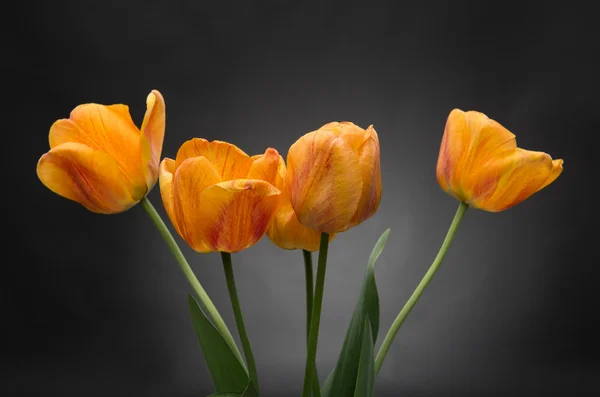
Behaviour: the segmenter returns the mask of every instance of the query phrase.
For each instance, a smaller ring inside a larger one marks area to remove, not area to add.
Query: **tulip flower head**
[[[436,172],[438,182],[443,190],[472,207],[492,212],[503,211],[521,202],[551,183],[562,173],[563,159],[553,160],[547,153],[525,150],[517,147],[515,135],[498,123],[479,112],[454,109],[448,117],[440,149]]]
[[[240,251],[256,243],[264,234],[280,203],[280,191],[275,187],[280,156],[275,149],[269,148],[261,155],[251,157],[234,145],[220,141],[209,142],[205,139],[195,138],[186,142],[180,147],[175,160],[166,158],[161,162],[159,183],[163,204],[170,219],[180,236],[196,251],[202,253],[217,251],[233,253]]]
[[[110,214],[122,212],[130,208],[142,199],[152,188],[158,179],[158,170],[165,130],[165,104],[162,95],[154,89],[147,97],[147,108],[141,129],[137,128],[132,120],[127,106],[120,104],[108,106],[92,103],[77,106],[70,114],[70,118],[56,121],[52,126],[49,133],[50,150],[40,158],[37,167],[37,175],[44,185],[54,192],[68,199],[78,202],[89,210],[97,213]]]
[[[291,204],[301,224],[311,229],[330,234],[345,231],[359,224],[372,216],[378,209],[382,191],[380,167],[380,150],[378,136],[373,126],[363,129],[350,122],[331,122],[315,131],[305,134],[290,147],[287,157],[286,184],[289,190]]]
[[[285,183],[286,175],[286,168],[284,160],[280,156],[278,171],[275,186],[282,192],[281,197],[281,204],[269,226],[266,233],[271,241],[281,248],[290,250],[297,249],[301,249],[313,252],[319,250],[320,240],[320,232],[303,226],[299,221],[291,204],[289,190]],[[335,236],[335,234],[330,234],[330,242]]]

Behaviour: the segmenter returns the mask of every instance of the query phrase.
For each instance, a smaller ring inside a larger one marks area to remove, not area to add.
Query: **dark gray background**
[[[498,214],[469,210],[444,264],[401,330],[377,379],[376,396],[581,396],[599,393],[600,347],[598,340],[598,260],[593,251],[598,242],[596,209],[598,109],[598,34],[596,14],[571,2],[510,5],[504,2],[424,3],[331,1],[291,2],[176,1],[36,2],[8,6],[3,12],[3,74],[4,86],[3,215],[8,234],[4,239],[2,319],[1,389],[11,396],[203,396],[211,393],[211,384],[188,317],[186,297],[190,289],[165,244],[140,206],[114,216],[99,216],[46,190],[34,174],[37,160],[48,149],[48,127],[81,102],[128,103],[135,122],[141,123],[149,90],[159,88],[166,100],[168,117],[163,156],[174,157],[180,144],[194,136],[231,141],[252,155],[272,145],[284,155],[297,137],[330,121],[350,120],[365,128],[372,123],[379,132],[384,193],[379,211],[372,219],[342,235],[331,245],[318,354],[319,373],[324,377],[335,363],[370,251],[379,234],[389,227],[393,232],[376,268],[381,301],[380,340],[435,256],[458,203],[439,189],[434,169],[447,114],[455,107],[482,111],[516,133],[519,146],[565,159],[565,172],[555,183],[516,207]],[[301,389],[305,356],[304,273],[301,252],[279,250],[267,239],[232,258],[265,396],[298,396]],[[235,328],[218,253],[197,255],[181,243],[199,278],[234,332]],[[148,196],[164,216],[158,187]]]

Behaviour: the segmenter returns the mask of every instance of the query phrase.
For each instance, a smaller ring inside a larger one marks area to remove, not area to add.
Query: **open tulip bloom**
[[[97,213],[114,214],[125,211],[140,203],[165,240],[199,301],[190,295],[188,301],[191,320],[213,382],[216,396],[260,396],[257,369],[235,282],[231,255],[255,244],[265,235],[280,249],[301,251],[305,264],[307,352],[302,397],[365,397],[374,395],[376,377],[399,329],[442,263],[468,207],[498,213],[516,205],[555,181],[562,171],[563,160],[554,160],[547,154],[518,148],[514,134],[481,112],[453,110],[449,115],[442,138],[436,172],[438,182],[442,189],[459,201],[458,209],[440,249],[429,269],[388,330],[377,354],[375,345],[379,332],[379,301],[373,268],[389,236],[389,228],[378,239],[369,258],[364,278],[337,362],[324,383],[320,386],[315,362],[325,281],[328,247],[331,242],[343,244],[343,232],[366,221],[376,213],[382,196],[379,137],[372,125],[364,129],[350,122],[332,122],[302,136],[288,149],[286,162],[273,147],[252,157],[231,143],[194,138],[182,144],[174,158],[160,160],[165,129],[165,101],[158,91],[154,90],[147,96],[147,110],[140,128],[135,127],[126,105],[83,104],[75,108],[69,118],[56,121],[49,131],[50,150],[40,158],[37,167],[38,177],[50,190]],[[192,270],[170,231],[146,196],[158,180],[164,207],[175,231],[193,250],[201,254],[220,252],[227,285],[243,354],[239,350],[228,327]],[[318,250],[318,267],[314,284],[312,254]]]

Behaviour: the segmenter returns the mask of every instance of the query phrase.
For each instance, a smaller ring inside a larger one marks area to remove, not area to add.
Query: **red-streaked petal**
[[[132,198],[132,192],[128,191],[125,177],[114,159],[106,153],[96,150],[80,143],[68,142],[56,146],[40,158],[37,167],[37,174],[42,183],[54,192],[68,199],[78,202],[91,211],[98,213],[109,214],[123,212],[137,203],[137,199]]]
[[[199,252],[207,252],[211,251],[207,246],[204,239],[205,232],[204,231],[207,226],[207,221],[204,216],[205,212],[211,210],[201,198],[203,191],[214,184],[221,182],[221,178],[211,163],[204,157],[187,158],[175,171],[173,182],[174,187],[173,189],[174,201],[173,210],[178,227],[178,231],[184,240],[195,250]]]
[[[367,137],[358,149],[357,153],[362,176],[363,186],[361,198],[358,206],[357,211],[353,217],[352,223],[359,224],[372,216],[377,210],[379,206],[382,194],[382,185],[380,165],[380,149],[377,134],[372,125],[367,130]]]
[[[200,199],[201,204],[199,216],[203,223],[202,232],[202,239],[211,251],[237,252],[249,247],[259,241],[264,234],[279,205],[279,199],[280,191],[272,185],[267,182],[260,180],[239,179],[220,183],[209,187],[202,192]]]
[[[517,148],[512,154],[494,161],[489,164],[486,169],[473,176],[472,189],[474,193],[468,203],[474,207],[493,212],[503,211],[523,201],[542,188],[547,185],[546,181],[556,179],[563,168],[558,163],[554,163],[549,155],[545,153],[525,150]],[[478,192],[477,185],[486,178],[490,180],[488,189]]]
[[[335,233],[344,231],[353,226],[351,220],[357,210],[362,193],[363,184],[358,156],[348,144],[333,133],[325,129],[321,129],[307,134],[300,138],[290,147],[287,158],[287,171],[286,184],[289,188],[291,204],[300,222],[305,226],[320,232]]]
[[[127,106],[121,104],[109,106],[91,103],[77,106],[72,112],[69,119],[62,119],[55,122],[50,129],[49,138],[51,148],[69,142],[83,144],[97,151],[105,152],[115,160],[124,175],[124,182],[134,187],[134,199],[140,199],[148,192],[148,186],[146,180],[146,174],[141,165],[142,149],[140,145],[140,133],[132,120]]]
[[[223,181],[237,179],[246,178],[247,175],[253,162],[249,156],[235,145],[226,142],[218,141],[214,141],[210,142],[201,138],[194,138],[185,142],[180,148],[177,154],[176,159],[177,168],[185,159],[201,156],[205,156],[215,168]]]
[[[263,155],[252,156],[253,161],[249,171],[245,179],[257,179],[266,181],[273,185],[277,184],[276,183],[280,161],[282,159],[276,149],[268,148]]]

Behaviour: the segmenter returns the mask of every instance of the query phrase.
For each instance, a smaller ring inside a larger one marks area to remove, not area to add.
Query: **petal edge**
[[[137,202],[127,190],[123,182],[125,178],[115,160],[108,154],[91,148],[80,143],[67,142],[55,147],[41,157],[37,166],[37,174],[42,183],[54,192],[68,199],[78,202],[92,212],[110,214],[122,212],[132,207]]]

